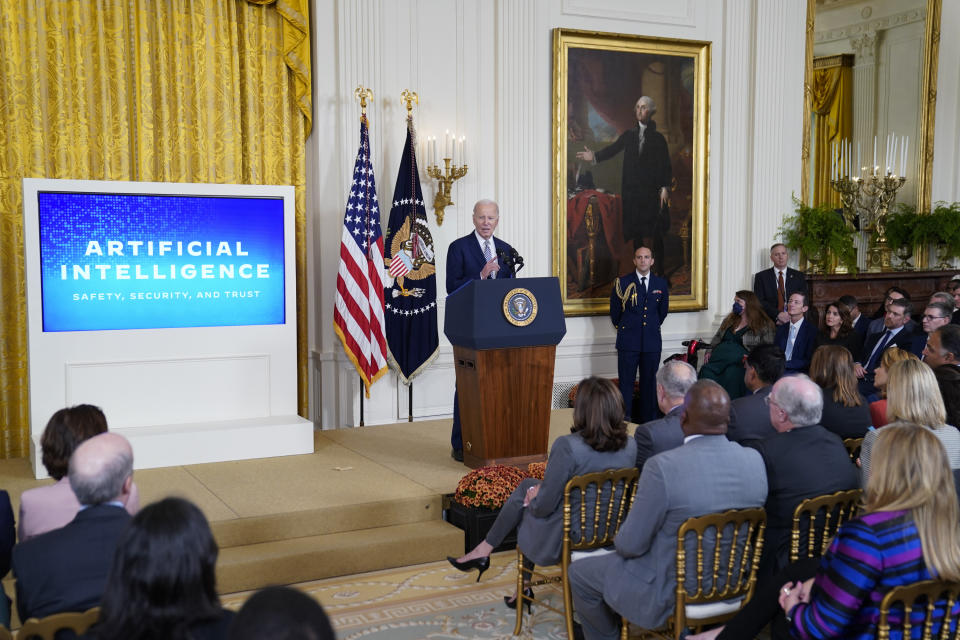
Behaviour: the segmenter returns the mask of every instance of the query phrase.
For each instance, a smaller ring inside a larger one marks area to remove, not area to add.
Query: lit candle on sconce
[[[459,140],[458,147],[459,147],[458,154],[461,166],[465,166],[467,165],[465,153],[465,136],[461,136]]]

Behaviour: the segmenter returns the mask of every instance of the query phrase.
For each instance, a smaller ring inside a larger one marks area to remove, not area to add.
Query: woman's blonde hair
[[[952,473],[945,449],[933,432],[921,425],[901,422],[889,425],[879,430],[873,448],[871,468],[864,495],[864,512],[909,510],[921,540],[924,561],[929,571],[944,580],[953,581],[960,580],[960,511]]]
[[[931,368],[917,359],[902,360],[893,364],[888,370],[887,397],[887,414],[888,422],[902,421],[916,423],[932,428],[939,428],[946,423],[946,410],[936,378]]]
[[[889,371],[890,367],[897,362],[908,360],[914,360],[919,361],[918,357],[910,351],[893,346],[892,346],[884,350],[880,360],[880,365]]]

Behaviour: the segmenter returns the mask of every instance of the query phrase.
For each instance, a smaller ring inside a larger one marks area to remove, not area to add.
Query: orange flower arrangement
[[[458,484],[454,497],[456,501],[465,506],[492,509],[500,509],[513,491],[528,474],[514,467],[503,465],[493,465],[475,469],[462,478]]]
[[[527,472],[530,477],[542,480],[544,479],[545,470],[546,466],[546,462],[534,462],[528,464],[527,468]]]

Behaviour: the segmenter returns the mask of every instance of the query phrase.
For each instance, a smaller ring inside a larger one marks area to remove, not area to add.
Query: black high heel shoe
[[[526,587],[523,591],[523,596],[529,599],[526,603],[528,614],[532,614],[532,601],[534,598],[534,594],[531,587]],[[503,598],[506,606],[510,609],[515,610],[517,605],[517,597],[504,596]]]
[[[452,566],[462,572],[468,572],[474,569],[478,569],[477,582],[479,582],[481,576],[490,567],[490,560],[489,556],[470,560],[462,562],[458,562],[455,558],[448,556],[447,559]]]

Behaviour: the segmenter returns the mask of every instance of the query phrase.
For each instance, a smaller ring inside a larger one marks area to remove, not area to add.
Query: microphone
[[[513,267],[514,274],[524,267],[524,260],[523,258],[516,249],[512,249],[509,253],[502,249],[497,249],[497,255],[504,266]]]

